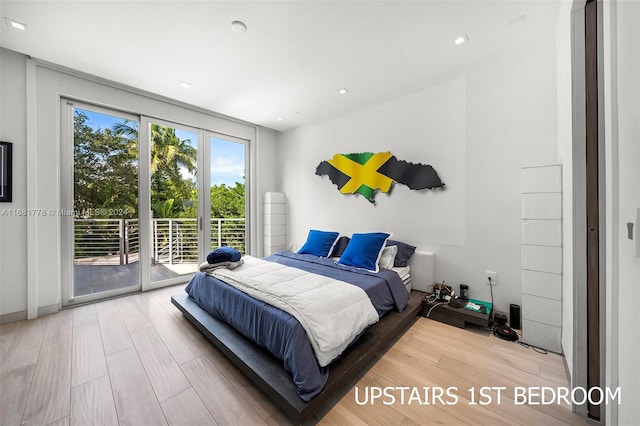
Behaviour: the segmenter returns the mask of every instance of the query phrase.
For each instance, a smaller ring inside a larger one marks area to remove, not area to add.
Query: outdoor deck
[[[75,232],[74,277],[74,297],[139,285],[139,258],[140,244],[138,219],[132,219],[74,219]],[[182,276],[186,279],[198,270],[198,223],[196,218],[155,218],[151,220],[152,241],[150,246],[152,259],[151,264],[151,283]],[[224,245],[230,245],[244,252],[246,232],[244,218],[211,218],[211,234],[210,247],[214,248]]]
[[[96,263],[83,263],[74,265],[74,296],[79,296],[132,286],[137,286],[139,283],[139,263],[137,260],[126,265],[108,264],[97,259]],[[198,265],[194,263],[172,264],[159,264],[151,265],[151,282],[164,280],[194,273],[198,270]]]

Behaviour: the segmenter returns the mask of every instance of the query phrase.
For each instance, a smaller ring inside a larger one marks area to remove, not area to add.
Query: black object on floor
[[[493,319],[495,324],[501,326],[506,324],[507,322],[507,316],[504,314],[498,313],[494,313],[494,315]]]
[[[505,340],[511,341],[515,341],[518,340],[518,336],[516,332],[512,329],[506,325],[502,325],[495,328],[494,334],[499,337]]]
[[[519,329],[521,328],[520,323],[520,314],[521,316],[520,310],[520,306],[516,304],[510,304],[510,319],[509,324],[511,328],[515,329]]]

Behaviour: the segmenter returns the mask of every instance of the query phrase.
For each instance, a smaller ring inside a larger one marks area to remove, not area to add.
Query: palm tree
[[[170,199],[181,200],[189,200],[194,184],[191,180],[183,178],[181,170],[186,170],[193,175],[197,175],[197,149],[190,145],[190,139],[180,139],[176,134],[176,130],[169,127],[151,124],[151,174],[152,206],[160,206]],[[139,139],[137,126],[131,125],[136,122],[126,120],[113,126],[115,134],[135,140]],[[154,207],[154,213],[159,217],[174,217],[184,210],[183,203],[172,204],[172,211],[167,213],[166,208],[157,211]]]
[[[172,171],[179,171],[180,167],[187,169],[192,174],[196,174],[197,149],[190,145],[190,139],[181,139],[176,136],[175,129],[155,124],[151,124],[151,131],[152,146],[151,151],[151,174],[156,173],[160,168],[165,167]]]
[[[151,153],[151,173],[154,173],[163,166],[176,170],[182,167],[186,169],[192,174],[196,174],[197,149],[188,144],[192,141],[188,139],[180,139],[176,134],[176,130],[172,128],[155,124],[151,124],[151,138],[152,142]],[[136,123],[129,120],[124,120],[123,122],[115,124],[113,129],[116,135],[126,137],[133,140],[138,140],[138,128],[131,123]]]

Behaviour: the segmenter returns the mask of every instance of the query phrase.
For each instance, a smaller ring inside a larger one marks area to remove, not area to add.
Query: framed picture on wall
[[[6,142],[0,142],[0,202],[12,202],[12,143]]]

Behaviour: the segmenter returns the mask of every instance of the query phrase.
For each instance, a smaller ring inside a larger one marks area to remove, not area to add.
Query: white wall
[[[26,309],[27,297],[26,283],[27,279],[27,250],[26,246],[27,220],[25,216],[10,216],[4,209],[25,209],[27,204],[26,189],[27,152],[26,147],[26,70],[24,56],[4,49],[0,49],[0,140],[13,143],[13,203],[0,203],[0,314],[11,313]]]
[[[255,215],[255,229],[251,229],[251,234],[255,239],[256,245],[253,252],[255,256],[263,256],[264,248],[264,216],[263,212],[264,192],[277,191],[277,179],[273,165],[277,163],[277,153],[276,149],[277,131],[268,128],[260,127],[258,130],[257,140],[255,145],[257,162],[255,164],[255,172],[256,178],[253,183],[258,186],[255,195],[255,199],[252,199],[252,206],[260,206],[251,210],[251,214]]]
[[[563,238],[562,257],[563,261],[562,278],[562,338],[561,342],[569,372],[573,372],[573,331],[574,315],[573,280],[573,226],[573,174],[572,151],[573,141],[572,118],[572,39],[571,18],[572,2],[568,1],[561,4],[559,13],[556,43],[557,69],[557,120],[558,162],[562,164],[563,222],[562,226]]]
[[[0,53],[2,60],[2,124],[0,139],[16,142],[16,152],[14,166],[14,203],[0,208],[61,209],[60,166],[60,98],[65,97],[112,108],[172,121],[250,140],[254,161],[250,177],[251,199],[255,206],[252,216],[253,240],[250,247],[261,247],[262,203],[260,194],[274,189],[276,180],[272,165],[275,158],[275,132],[196,109],[95,78],[40,65],[19,54],[2,49]],[[0,273],[0,316],[4,321],[22,317],[27,309],[30,316],[57,309],[61,301],[61,218],[56,216],[34,217],[4,217],[0,215],[0,252],[2,259]],[[27,160],[34,163],[27,166]]]
[[[395,237],[436,253],[436,281],[444,280],[455,287],[462,282],[470,284],[470,296],[486,300],[490,298],[488,286],[483,284],[484,270],[496,270],[498,285],[494,290],[497,308],[506,312],[509,303],[521,304],[520,201],[520,167],[557,163],[556,45],[554,35],[550,36],[473,66],[415,93],[332,121],[285,132],[278,137],[280,189],[287,194],[290,220],[288,234],[292,248],[300,247],[309,228],[333,229],[347,234],[360,231],[392,231]],[[414,192],[398,184],[390,195],[378,194],[376,206],[371,205],[363,197],[341,195],[327,178],[314,175],[317,164],[337,153],[390,151],[400,159],[431,164],[446,184],[446,190]]]
[[[296,189],[284,191],[292,205],[291,226],[294,242],[301,246],[310,226],[331,226],[342,231],[390,230],[399,235],[397,223],[388,220],[399,215],[412,223],[412,231],[429,236],[430,242],[463,246],[465,239],[464,214],[466,160],[464,147],[465,137],[464,129],[465,111],[465,80],[461,78],[437,87],[381,105],[316,128],[304,128],[284,135],[279,146],[285,176],[298,176],[283,179],[285,189],[295,185]],[[316,167],[322,160],[329,159],[336,153],[390,150],[398,159],[432,164],[446,185],[446,189],[417,193],[398,185],[393,190],[392,195],[378,194],[375,206],[360,196],[341,196],[328,178],[314,175]],[[329,215],[328,205],[338,216]],[[404,239],[411,239],[412,235],[407,233]],[[301,150],[293,155],[290,149]],[[367,221],[361,221],[364,214]]]

